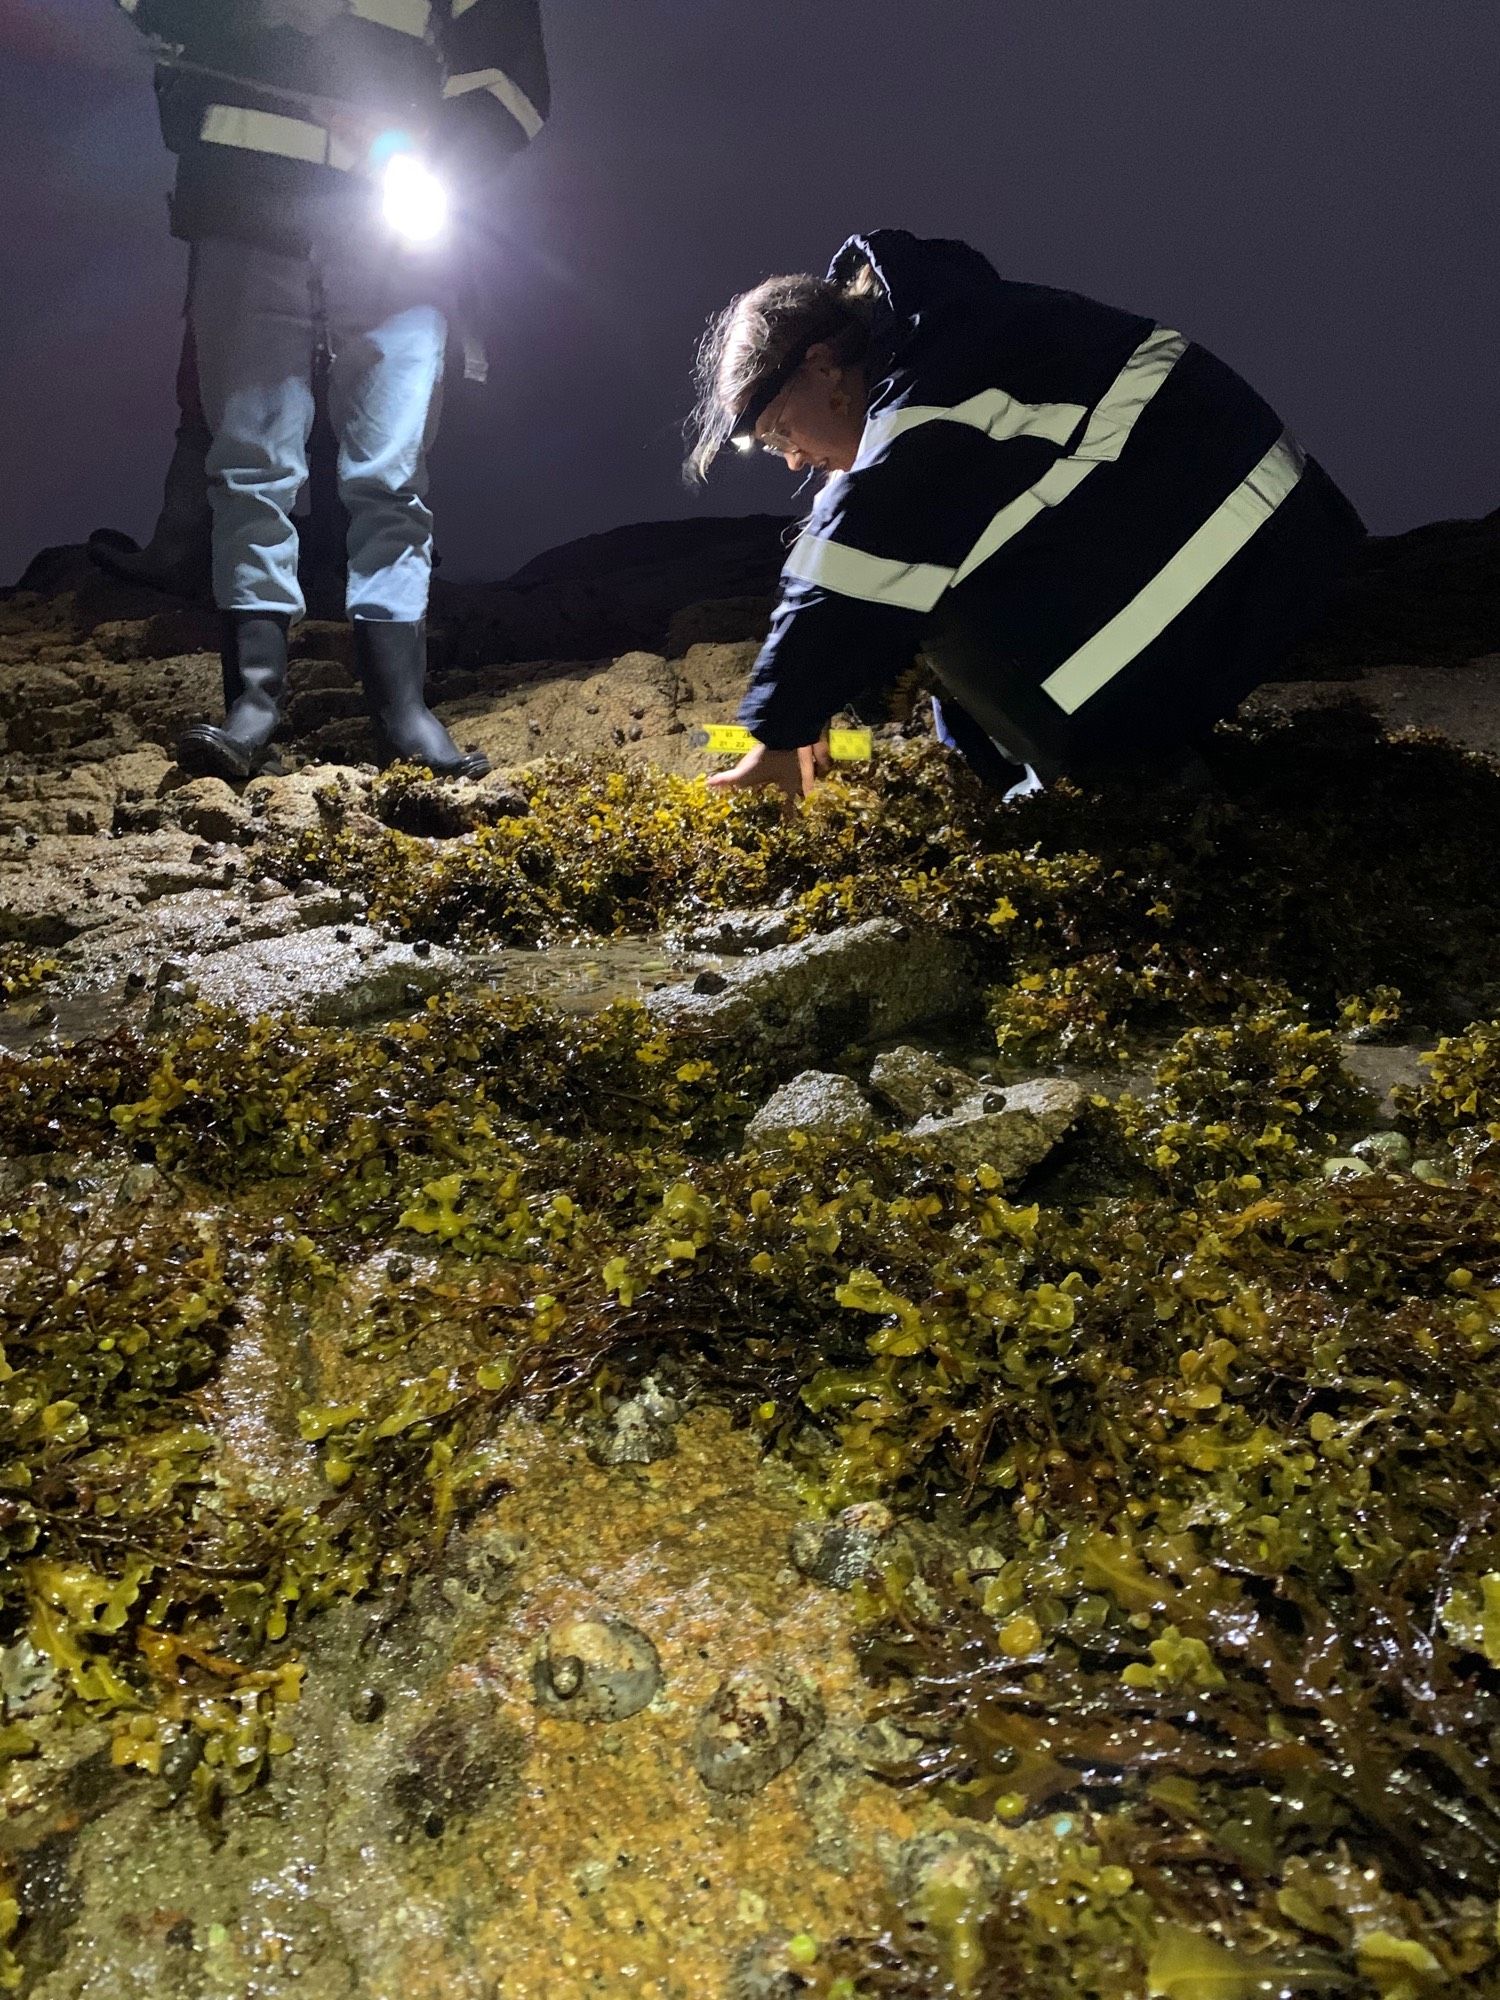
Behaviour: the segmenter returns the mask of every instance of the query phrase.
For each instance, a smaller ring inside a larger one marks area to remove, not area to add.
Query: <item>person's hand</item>
[[[826,737],[820,737],[816,743],[793,750],[776,750],[759,743],[731,770],[713,775],[708,780],[709,786],[720,790],[751,789],[770,786],[779,789],[790,806],[794,805],[812,790],[818,778],[827,774],[831,764]]]

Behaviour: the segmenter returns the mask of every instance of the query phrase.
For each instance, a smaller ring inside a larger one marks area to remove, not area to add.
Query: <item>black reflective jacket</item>
[[[869,413],[854,469],[829,479],[785,568],[780,602],[740,717],[765,744],[784,749],[812,741],[828,716],[852,704],[866,714],[923,659],[948,707],[956,702],[1007,754],[1049,776],[1156,753],[1205,731],[1276,667],[1363,532],[1353,508],[1285,431],[1272,408],[1224,364],[1171,329],[1076,294],[1005,280],[969,246],[883,230],[847,243],[830,275],[871,264],[879,283]]]
[[[540,129],[550,107],[548,74],[537,0],[120,0],[139,28],[164,50],[156,84],[164,138],[179,160],[172,209],[174,233],[190,241],[214,235],[304,254],[315,222],[344,214],[354,223],[371,208],[371,141],[387,130],[404,132],[446,172],[461,212],[482,217],[487,179]]]

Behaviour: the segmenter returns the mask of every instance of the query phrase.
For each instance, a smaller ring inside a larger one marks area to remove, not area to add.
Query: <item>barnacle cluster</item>
[[[380,923],[451,942],[534,941],[571,928],[636,930],[778,897],[802,931],[886,912],[966,938],[985,967],[1001,1056],[1133,1061],[1147,1080],[1093,1110],[1071,1142],[1107,1171],[1007,1190],[989,1167],[954,1173],[902,1135],[741,1151],[744,1122],[780,1074],[766,1054],[673,1036],[631,1002],[587,1020],[501,996],[432,999],[416,1017],[367,1032],[197,1014],[157,1041],[128,1036],[0,1063],[0,1150],[36,1170],[0,1200],[0,1519],[7,1754],[35,1749],[27,1663],[52,1672],[68,1715],[112,1721],[115,1760],[213,1816],[295,1735],[303,1621],[332,1600],[397,1587],[491,1489],[486,1440],[509,1407],[571,1408],[665,1365],[752,1425],[825,1509],[880,1496],[912,1522],[863,1589],[869,1673],[910,1751],[886,1771],[976,1822],[1033,1835],[934,1860],[856,1938],[791,1940],[787,1976],[821,1995],[1246,1995],[1305,1987],[1405,1999],[1499,1984],[1500,1817],[1486,1773],[1500,1739],[1500,1020],[1494,877],[1500,778],[1428,743],[1382,745],[1347,719],[1227,739],[1219,794],[1092,801],[1069,791],[1006,809],[914,754],[830,790],[799,817],[606,763],[533,772],[501,813],[474,809],[431,836],[339,815],[283,844],[278,870],[358,886]],[[1382,1032],[1398,1013],[1449,1032],[1400,1109],[1408,1133],[1446,1162],[1442,1182],[1387,1169],[1324,1182],[1320,1161],[1366,1119],[1337,1034]],[[223,1358],[246,1323],[302,1362],[294,1393],[304,1471],[274,1503],[219,1461],[211,1404]],[[420,782],[393,779],[384,818],[431,825]]]

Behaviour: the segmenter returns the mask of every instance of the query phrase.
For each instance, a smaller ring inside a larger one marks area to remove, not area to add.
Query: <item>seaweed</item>
[[[215,1820],[293,1739],[308,1619],[341,1598],[393,1603],[497,1482],[490,1440],[508,1409],[582,1413],[656,1370],[719,1400],[793,1466],[815,1508],[886,1498],[913,1524],[863,1598],[868,1674],[912,1749],[883,1772],[971,1821],[980,1854],[897,1885],[862,1937],[793,1940],[786,1977],[825,1995],[1249,1994],[1282,1987],[1418,1996],[1443,1982],[1495,1987],[1500,1823],[1486,1774],[1500,1731],[1500,1515],[1493,1500],[1500,1415],[1500,1023],[1472,1016],[1439,1043],[1401,1118],[1445,1159],[1446,1184],[1388,1170],[1325,1182],[1322,1160],[1370,1115],[1342,1064],[1340,1042],[1500,994],[1489,834],[1500,833],[1500,779],[1420,741],[1386,747],[1342,718],[1224,739],[1220,794],[1095,801],[1070,790],[1008,808],[904,751],[798,816],[605,763],[528,772],[520,796],[445,821],[419,783],[397,776],[374,799],[393,825],[337,810],[278,850],[278,869],[360,888],[386,927],[467,942],[534,941],[572,927],[639,929],[776,898],[800,932],[887,912],[966,939],[986,974],[1002,1057],[1138,1063],[1139,1094],[1091,1105],[1080,1141],[1110,1175],[1008,1191],[988,1166],[956,1173],[905,1136],[734,1150],[778,1070],[761,1054],[672,1036],[626,1002],[588,1021],[493,995],[432,1000],[412,1019],[365,1031],[192,1012],[171,1030],[0,1060],[0,1145],[38,1176],[0,1215],[0,1525],[10,1558],[0,1599],[5,1753],[29,1755],[57,1720],[106,1724],[117,1763]],[[273,1503],[236,1480],[212,1416],[229,1358],[248,1329],[289,1357],[284,1433],[298,1477]]]

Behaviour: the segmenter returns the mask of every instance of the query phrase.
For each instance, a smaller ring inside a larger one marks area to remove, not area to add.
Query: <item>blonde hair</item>
[[[694,372],[698,395],[687,429],[692,444],[684,470],[687,480],[701,482],[718,453],[733,433],[736,420],[760,384],[766,383],[797,347],[828,340],[842,365],[852,366],[866,357],[881,287],[869,262],[862,262],[846,281],[832,282],[803,273],[771,277],[736,298],[711,320],[699,347]]]

